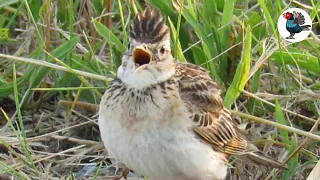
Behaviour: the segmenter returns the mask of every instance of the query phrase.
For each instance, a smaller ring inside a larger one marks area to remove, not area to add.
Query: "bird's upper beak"
[[[141,46],[137,46],[133,52],[133,59],[136,66],[136,68],[137,68],[143,65],[148,64],[151,62],[151,57],[152,59],[151,53],[143,47]]]

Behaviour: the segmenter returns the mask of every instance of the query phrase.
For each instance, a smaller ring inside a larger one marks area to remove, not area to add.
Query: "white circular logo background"
[[[310,17],[307,12],[299,8],[291,8],[286,10],[280,15],[280,16],[278,20],[278,30],[281,36],[286,40],[290,42],[299,42],[307,38],[309,35],[311,31],[312,25],[312,22]],[[300,13],[304,16],[305,20],[305,24],[299,26],[310,25],[311,27],[308,28],[311,30],[304,30],[299,33],[295,33],[294,38],[292,39],[287,37],[291,36],[290,35],[290,31],[289,33],[286,28],[286,25],[287,19],[282,15],[288,12],[293,13],[293,11]]]

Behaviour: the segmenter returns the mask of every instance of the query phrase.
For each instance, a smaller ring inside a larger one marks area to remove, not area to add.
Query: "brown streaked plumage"
[[[130,47],[122,58],[122,64],[118,70],[116,79],[112,81],[101,101],[99,113],[99,125],[102,139],[110,155],[123,162],[129,168],[133,170],[138,174],[147,176],[153,180],[169,179],[176,180],[208,180],[215,179],[220,180],[225,178],[227,171],[227,159],[232,155],[247,156],[256,163],[262,161],[266,164],[278,167],[284,167],[281,163],[267,158],[260,153],[256,147],[244,138],[237,128],[237,124],[231,116],[230,112],[224,107],[219,87],[210,77],[206,69],[192,64],[175,62],[170,49],[169,28],[165,25],[164,20],[158,9],[147,7],[144,12],[137,14],[130,31]]]
[[[179,83],[179,88],[180,96],[189,111],[192,115],[191,119],[196,123],[193,127],[194,132],[203,140],[211,145],[214,150],[225,153],[228,158],[231,155],[247,155],[247,158],[256,163],[266,165],[273,166],[279,168],[285,168],[287,167],[283,164],[266,157],[252,144],[245,139],[237,127],[237,122],[232,117],[229,111],[223,106],[223,102],[218,84],[211,79],[207,70],[201,67],[187,63],[176,63],[176,69],[175,78]]]
[[[248,143],[239,133],[235,124],[235,122],[232,118],[229,112],[223,105],[218,86],[209,76],[208,72],[204,69],[198,66],[190,64],[184,64],[178,63],[176,69],[177,73],[176,77],[179,81],[180,86],[179,89],[181,98],[185,103],[187,108],[193,115],[192,120],[198,124],[193,128],[197,135],[204,139],[206,142],[210,143],[215,150],[230,154],[241,154],[252,151],[256,151],[257,149],[251,147]]]

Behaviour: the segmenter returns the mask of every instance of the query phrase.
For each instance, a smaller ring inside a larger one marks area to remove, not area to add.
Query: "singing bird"
[[[283,165],[262,155],[257,148],[243,137],[237,128],[237,124],[223,104],[219,87],[210,77],[207,70],[194,64],[176,62],[172,55],[170,45],[170,28],[165,24],[165,20],[158,9],[149,6],[142,12],[137,14],[130,28],[130,44],[122,59],[122,65],[118,68],[116,78],[112,81],[102,98],[100,105],[98,122],[103,142],[110,156],[122,162],[137,174],[146,176],[152,180],[223,180],[227,174],[228,160],[231,155],[248,156],[253,160],[269,163],[281,168]]]
[[[293,13],[287,12],[283,14],[283,16],[286,20],[287,18],[286,24],[286,28],[287,30],[290,34],[291,35],[285,38],[287,39],[294,39],[294,35],[303,31],[310,31],[310,29],[311,25],[302,25],[305,24],[305,17],[299,12],[293,11]]]

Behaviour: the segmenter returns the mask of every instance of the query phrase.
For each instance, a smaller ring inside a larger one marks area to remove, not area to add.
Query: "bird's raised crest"
[[[130,37],[136,41],[146,43],[152,43],[152,44],[163,41],[164,40],[169,40],[170,36],[170,31],[168,27],[165,23],[165,19],[161,14],[159,10],[159,9],[149,6],[148,5],[143,12],[137,14],[130,28]]]

